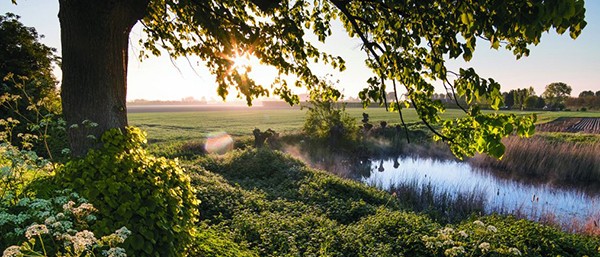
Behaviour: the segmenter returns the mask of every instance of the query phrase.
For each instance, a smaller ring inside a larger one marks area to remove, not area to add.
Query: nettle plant
[[[10,206],[0,206],[0,231],[3,235],[3,241],[0,245],[0,249],[6,248],[3,252],[3,257],[22,256],[95,256],[101,254],[105,256],[126,256],[125,250],[117,246],[124,242],[131,233],[126,227],[122,227],[109,235],[98,238],[89,230],[89,226],[95,222],[97,209],[78,194],[65,190],[57,192],[57,196],[47,199],[22,198],[17,204]]]

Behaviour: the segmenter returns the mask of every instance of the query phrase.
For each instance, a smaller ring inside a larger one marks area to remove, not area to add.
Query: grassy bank
[[[220,231],[235,244],[244,246],[253,254],[259,256],[446,256],[455,250],[459,255],[490,256],[508,256],[520,254],[524,256],[597,256],[600,243],[596,238],[563,233],[556,229],[528,221],[498,216],[473,217],[453,225],[442,226],[426,215],[406,211],[394,196],[367,186],[308,168],[294,159],[276,152],[264,150],[252,150],[233,153],[224,158],[207,158],[187,166],[202,202],[200,208],[203,226],[212,230]]]

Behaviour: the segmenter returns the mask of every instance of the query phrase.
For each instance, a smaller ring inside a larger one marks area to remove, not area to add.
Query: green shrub
[[[68,162],[58,174],[57,182],[78,192],[100,210],[97,221],[92,228],[97,233],[106,234],[124,225],[132,231],[132,235],[124,244],[124,248],[134,256],[182,256],[189,245],[195,230],[193,226],[198,214],[197,207],[198,203],[188,177],[176,162],[151,156],[142,146],[145,142],[145,133],[135,127],[127,127],[122,131],[116,128],[107,132],[102,136],[103,148],[96,150],[91,150],[85,158]]]
[[[341,96],[340,92],[325,83],[321,83],[312,90],[303,130],[305,134],[314,139],[328,142],[330,146],[335,147],[347,146],[351,142],[355,142],[358,138],[358,132],[359,130],[356,119],[350,116],[345,110],[345,105],[336,102]]]

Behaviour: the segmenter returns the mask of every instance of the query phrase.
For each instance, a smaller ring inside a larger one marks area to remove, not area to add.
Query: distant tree
[[[544,99],[538,96],[534,95],[530,95],[525,99],[524,106],[525,109],[540,109],[544,107],[545,106],[545,102]]]
[[[514,106],[515,102],[514,98],[514,94],[511,89],[511,91],[503,93],[504,101],[505,106],[512,108]]]
[[[562,82],[555,82],[547,85],[545,90],[542,96],[548,105],[553,108],[564,109],[566,99],[571,94],[572,88],[566,84]]]
[[[596,91],[595,96],[600,97],[600,90],[598,91]]]
[[[591,97],[595,96],[594,92],[590,90],[586,91],[582,91],[579,95],[580,98],[587,97]],[[599,90],[598,92],[600,92]]]
[[[503,94],[505,101],[505,105],[511,108],[516,108],[521,109],[521,110],[525,108],[525,103],[526,99],[530,96],[535,95],[535,92],[532,86],[528,88],[523,88],[513,89],[508,92],[509,93]]]

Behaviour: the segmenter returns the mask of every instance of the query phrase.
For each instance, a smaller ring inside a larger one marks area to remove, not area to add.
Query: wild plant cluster
[[[3,204],[0,208],[0,229],[3,233],[3,238],[0,249],[4,249],[2,257],[31,256],[88,256],[101,255],[115,257],[126,256],[125,250],[119,246],[124,242],[131,233],[126,227],[122,227],[111,234],[98,238],[89,228],[97,220],[95,207],[77,194],[66,190],[56,192],[56,196],[48,199],[32,198],[27,197],[21,199],[14,205]]]

